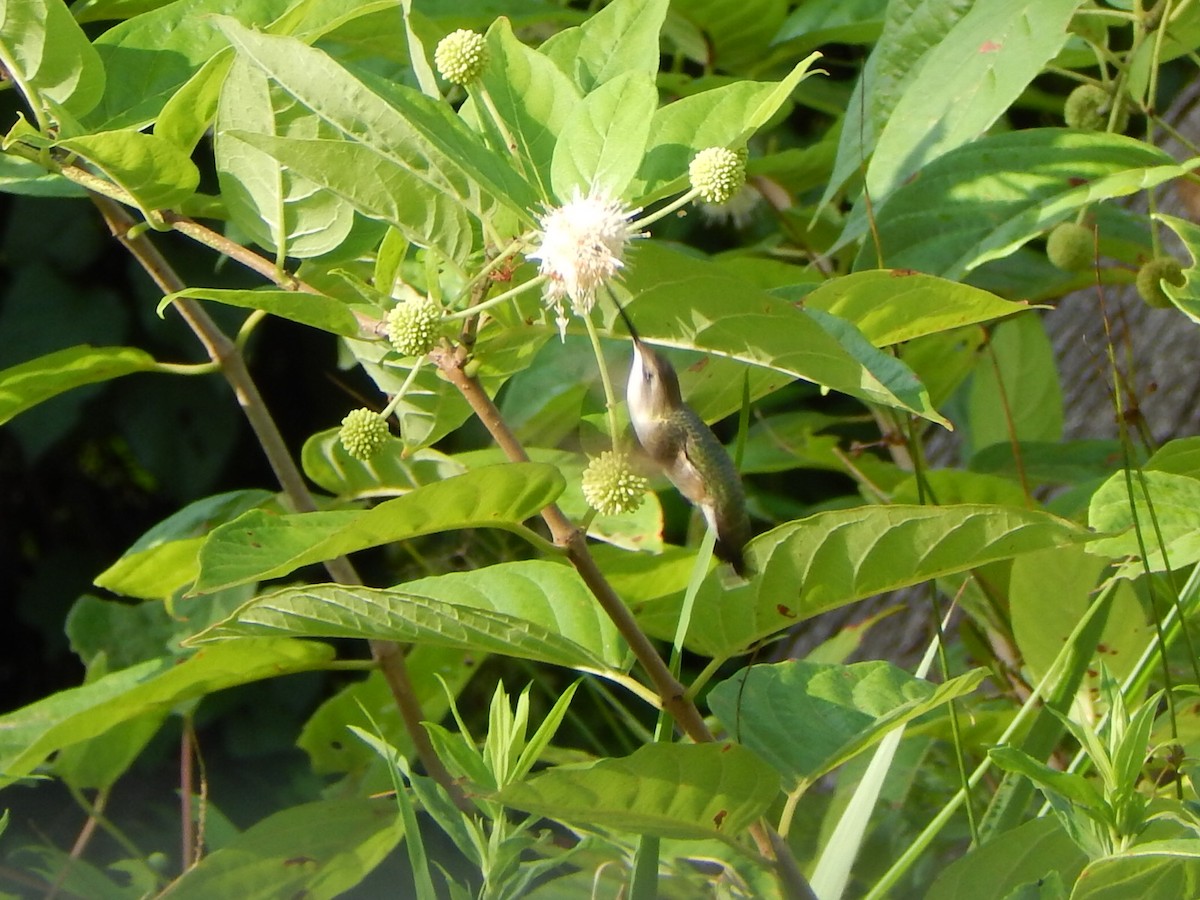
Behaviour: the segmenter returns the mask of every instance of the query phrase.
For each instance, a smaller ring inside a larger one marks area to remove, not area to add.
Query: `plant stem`
[[[297,513],[315,511],[316,505],[235,344],[221,330],[197,301],[182,297],[173,304],[228,381],[284,493]],[[393,642],[369,641],[371,654],[388,684],[415,749],[427,773],[440,783],[461,808],[472,808],[461,789],[436,754],[422,722],[424,717],[409,677],[401,647]],[[114,237],[129,251],[165,295],[186,289],[186,285],[145,234],[130,235],[136,221],[117,203],[105,197],[93,197]],[[251,252],[219,236],[223,253],[230,244],[230,256],[275,280],[280,277],[277,267]],[[323,563],[331,578],[340,584],[355,586],[363,583],[347,557],[336,557]],[[191,229],[192,222],[184,232],[213,234],[200,226]],[[167,213],[167,220],[188,224],[182,218]],[[290,286],[297,290],[307,289],[294,279]]]

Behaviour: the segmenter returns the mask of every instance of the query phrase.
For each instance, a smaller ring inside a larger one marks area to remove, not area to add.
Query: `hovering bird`
[[[617,309],[633,340],[634,351],[626,395],[629,414],[638,442],[683,496],[700,509],[716,536],[715,555],[730,564],[739,575],[746,577],[749,571],[743,555],[744,547],[750,537],[750,527],[740,478],[726,450],[703,420],[683,402],[676,372],[666,358],[642,342],[626,311],[617,303]]]

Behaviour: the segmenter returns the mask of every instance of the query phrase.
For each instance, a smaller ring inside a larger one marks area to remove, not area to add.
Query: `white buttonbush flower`
[[[582,490],[589,505],[603,515],[612,515],[634,511],[640,506],[649,487],[648,480],[631,471],[628,458],[622,453],[614,451],[605,451],[598,457],[591,460],[582,477]]]
[[[349,455],[364,462],[374,456],[383,445],[390,433],[387,423],[383,416],[367,408],[352,410],[342,421],[338,439]]]
[[[447,81],[457,84],[465,84],[475,80],[479,77],[487,63],[486,45],[484,36],[468,29],[460,29],[448,35],[439,42],[435,50],[434,61],[439,74]]]
[[[702,200],[714,204],[722,204],[728,202],[745,183],[746,177],[745,170],[746,154],[721,147],[709,147],[699,152],[692,160],[689,166],[689,176],[692,187],[698,191]]]
[[[556,313],[560,332],[564,334],[567,321],[562,300],[569,298],[574,311],[583,317],[594,307],[596,289],[614,277],[621,268],[629,239],[635,236],[629,220],[639,210],[629,210],[602,191],[594,189],[584,196],[576,189],[573,198],[562,206],[550,210],[541,217],[537,248],[527,254],[528,258],[538,260],[540,273],[548,277],[544,294]]]

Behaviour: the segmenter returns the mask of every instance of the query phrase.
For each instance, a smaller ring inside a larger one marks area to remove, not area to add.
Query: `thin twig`
[[[219,364],[254,432],[283,491],[296,512],[310,512],[317,507],[264,402],[238,348],[213,321],[198,302],[181,297],[174,305],[213,361]],[[436,754],[423,724],[424,719],[407,671],[403,650],[393,642],[369,641],[370,650],[393,695],[407,731],[426,772],[440,784],[460,808],[473,809],[465,795]],[[136,222],[120,205],[104,197],[93,197],[115,238],[124,245],[166,295],[186,289],[186,285],[145,234],[130,234]],[[325,561],[326,572],[338,583],[351,586],[363,584],[354,567],[345,556]],[[280,271],[271,263],[241,247],[233,258],[275,280]],[[172,226],[198,239],[207,229],[168,214]],[[294,288],[302,291],[307,287],[296,280]],[[220,244],[221,253],[233,248]]]

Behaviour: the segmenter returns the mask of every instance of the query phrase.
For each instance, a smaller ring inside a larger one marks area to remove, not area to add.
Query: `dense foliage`
[[[5,561],[22,577],[5,607],[13,697],[0,718],[0,893],[82,897],[595,896],[1101,898],[1200,895],[1198,647],[1200,438],[1139,428],[1136,388],[1119,343],[1106,346],[1117,438],[1064,437],[1061,380],[1040,311],[1071,291],[1086,291],[1086,314],[1106,321],[1105,291],[1127,284],[1186,329],[1200,321],[1200,225],[1156,211],[1161,198],[1195,183],[1200,156],[1162,115],[1196,77],[1200,14],[1193,0],[688,0],[449,2],[402,0],[0,0],[0,61],[7,79],[0,189],[9,193],[0,330],[0,464],[7,480]],[[891,627],[901,602],[928,627],[924,656],[861,660],[864,638]],[[813,617],[897,592],[903,597],[798,656],[790,639]],[[741,476],[754,537],[742,548],[742,494],[701,419],[715,426]],[[669,365],[681,388],[638,400],[636,386]],[[643,433],[644,402],[690,458]]]

